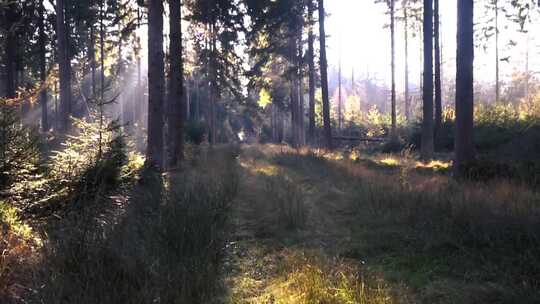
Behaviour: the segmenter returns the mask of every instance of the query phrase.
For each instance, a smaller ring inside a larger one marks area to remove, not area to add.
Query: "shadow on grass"
[[[336,247],[340,257],[366,263],[374,273],[383,273],[386,280],[394,284],[404,284],[413,289],[420,302],[431,303],[512,303],[535,303],[539,302],[540,267],[540,198],[534,190],[504,181],[458,183],[446,178],[435,186],[430,183],[436,174],[424,172],[418,176],[403,176],[402,171],[333,159],[313,153],[285,151],[257,157],[251,165],[274,166],[275,173],[289,176],[296,185],[310,193],[306,199],[308,222],[314,221],[319,230],[333,230],[332,224],[324,219],[335,217],[334,225],[338,227],[346,226],[349,230],[333,235],[334,244],[318,246],[328,252],[327,247]],[[249,204],[255,209],[259,200],[260,217],[253,209],[249,215],[256,228],[272,232],[257,236],[260,241],[277,243],[276,248],[311,250],[319,236],[299,229],[286,232],[283,225],[277,225],[266,219],[268,206],[280,196],[262,190],[266,198],[247,197]],[[257,193],[256,185],[266,178],[264,169],[259,171],[250,189]]]
[[[29,302],[42,303],[210,303],[220,291],[221,265],[225,243],[228,210],[237,190],[236,152],[230,149],[222,149],[213,153],[205,153],[204,164],[186,168],[176,174],[163,175],[147,168],[138,173],[141,178],[122,192],[110,197],[108,192],[104,192],[93,201],[82,202],[85,206],[48,225],[46,233],[49,237],[40,266],[36,265],[37,288]]]
[[[339,167],[331,168],[332,164],[311,154],[301,155],[290,152],[262,153],[256,149],[251,147],[244,149],[240,162],[242,166],[242,189],[236,205],[236,241],[231,246],[229,264],[233,265],[230,271],[232,278],[228,281],[229,293],[228,303],[289,303],[293,304],[322,303],[393,303],[398,294],[404,299],[408,296],[396,291],[391,291],[384,278],[377,273],[371,271],[358,260],[344,259],[332,253],[343,235],[336,231],[335,223],[326,222],[329,215],[315,201],[312,186],[316,186],[325,180],[330,179],[338,172]],[[326,228],[330,234],[319,232]]]

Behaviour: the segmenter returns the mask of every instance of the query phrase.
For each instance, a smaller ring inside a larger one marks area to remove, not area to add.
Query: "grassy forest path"
[[[201,303],[232,304],[350,304],[424,303],[428,304],[540,303],[540,193],[537,189],[506,180],[484,181],[455,181],[448,174],[449,163],[443,160],[421,163],[411,154],[381,154],[358,150],[329,152],[272,145],[249,146],[191,147],[183,170],[159,173],[134,160],[116,169],[120,178],[116,185],[77,200],[68,197],[66,207],[43,220],[43,231],[24,226],[21,221],[10,220],[32,239],[37,236],[43,240],[36,249],[14,237],[12,254],[0,258],[0,303]],[[73,189],[87,189],[88,183],[76,183]]]
[[[283,303],[287,304],[336,303],[536,303],[540,299],[535,274],[539,259],[533,242],[535,222],[528,222],[527,217],[534,212],[540,197],[534,190],[503,181],[458,183],[447,175],[449,163],[443,160],[420,164],[412,155],[365,154],[359,151],[327,153],[269,145],[263,146],[244,146],[238,160],[240,165],[240,188],[233,208],[231,241],[227,246],[225,263],[225,284],[229,292],[224,302],[235,304]]]
[[[354,219],[354,211],[349,203],[350,194],[354,192],[354,185],[342,178],[333,178],[339,169],[317,157],[295,152],[285,147],[273,146],[262,149],[258,147],[246,147],[240,157],[241,177],[239,194],[233,213],[233,241],[228,245],[226,264],[227,275],[226,283],[230,289],[229,303],[392,303],[392,297],[381,277],[367,270],[362,260],[347,256],[354,240],[351,223]]]

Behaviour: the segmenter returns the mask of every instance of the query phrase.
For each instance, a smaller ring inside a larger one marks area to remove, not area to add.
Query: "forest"
[[[540,0],[50,0],[0,0],[0,303],[206,303],[243,304],[540,303]]]

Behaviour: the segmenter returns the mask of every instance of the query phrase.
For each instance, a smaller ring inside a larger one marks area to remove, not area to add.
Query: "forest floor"
[[[448,174],[449,164],[443,155],[439,160],[424,165],[409,155],[362,155],[361,151],[328,154],[305,150],[298,151],[282,146],[248,146],[243,148],[239,161],[241,166],[241,183],[234,209],[231,241],[227,246],[225,283],[229,290],[226,302],[235,304],[246,303],[501,303],[537,303],[539,295],[535,287],[538,282],[535,270],[528,267],[537,263],[537,258],[526,257],[536,249],[524,249],[524,254],[514,254],[519,250],[498,229],[507,230],[508,215],[492,218],[489,223],[482,219],[498,212],[506,200],[517,204],[524,200],[538,204],[538,194],[524,199],[520,196],[530,191],[506,182],[456,184]]]
[[[40,225],[18,218],[14,209],[0,204],[0,227],[4,241],[0,243],[0,303],[207,303],[246,304],[455,303],[540,303],[540,195],[537,189],[507,180],[457,181],[450,177],[448,155],[439,155],[438,159],[426,164],[418,161],[413,153],[387,154],[370,154],[364,150],[323,151],[275,145],[245,145],[240,148],[227,146],[214,148],[189,146],[183,170],[159,174],[142,166],[143,158],[134,158],[121,168],[122,176],[117,186],[74,201],[69,196]]]

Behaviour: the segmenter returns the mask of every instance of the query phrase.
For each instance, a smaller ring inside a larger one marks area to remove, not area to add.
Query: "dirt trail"
[[[299,304],[322,303],[336,304],[363,303],[540,303],[535,279],[531,279],[530,269],[537,265],[536,256],[518,248],[508,236],[508,229],[515,221],[523,223],[520,213],[508,208],[504,202],[517,199],[522,205],[538,195],[507,184],[475,183],[455,184],[441,168],[448,168],[444,162],[420,164],[413,158],[379,155],[353,159],[342,153],[322,154],[317,151],[297,151],[280,146],[245,147],[239,160],[242,169],[242,182],[234,209],[233,240],[228,248],[226,261],[228,297],[226,303],[274,303]],[[535,248],[523,247],[534,252]]]
[[[225,266],[227,274],[226,285],[230,291],[228,303],[302,303],[301,296],[295,297],[289,289],[287,280],[296,269],[288,269],[287,264],[292,262],[290,257],[309,255],[314,252],[321,255],[335,257],[351,240],[351,233],[345,224],[349,219],[345,202],[350,189],[341,188],[325,176],[318,176],[303,168],[292,168],[273,159],[272,154],[261,157],[254,157],[244,152],[239,160],[242,168],[242,181],[233,216],[233,236],[228,248]],[[265,179],[283,176],[300,191],[307,215],[304,225],[297,229],[285,229],[273,216],[272,210],[267,208],[280,198],[269,189]],[[347,261],[354,268],[355,261]]]

